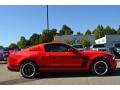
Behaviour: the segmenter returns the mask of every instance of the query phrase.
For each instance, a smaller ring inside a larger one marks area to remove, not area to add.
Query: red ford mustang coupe
[[[39,72],[46,71],[83,71],[91,71],[93,74],[98,75],[100,76],[105,75],[116,69],[116,65],[117,65],[116,61],[114,60],[114,56],[106,52],[98,51],[84,50],[86,51],[78,51],[74,48],[70,46],[63,43],[44,43],[26,49],[20,50],[22,51],[11,52],[9,55],[7,62],[7,66],[9,70],[14,71],[20,71],[21,75],[26,78],[32,78],[37,75],[36,74],[39,70]]]

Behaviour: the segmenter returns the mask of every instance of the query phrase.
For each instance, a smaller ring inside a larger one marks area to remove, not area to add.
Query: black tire
[[[101,60],[98,60],[93,63],[91,69],[93,70],[91,70],[94,75],[102,76],[107,75],[110,71],[110,69],[109,65],[106,61],[99,59]]]
[[[37,66],[32,62],[25,62],[21,65],[20,70],[20,72],[23,77],[26,78],[34,78],[36,76],[37,70]]]

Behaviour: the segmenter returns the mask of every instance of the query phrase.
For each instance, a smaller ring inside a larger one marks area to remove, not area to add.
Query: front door
[[[69,46],[64,44],[49,44],[45,46],[46,51],[46,55],[50,58],[46,60],[49,60],[47,64],[49,68],[52,67],[50,68],[58,69],[62,70],[63,69],[67,69],[65,70],[80,68],[81,67],[83,63],[83,59],[80,53],[81,52],[71,51],[67,51],[71,48],[73,48]]]

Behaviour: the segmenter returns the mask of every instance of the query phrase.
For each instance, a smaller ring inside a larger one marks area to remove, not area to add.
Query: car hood
[[[90,50],[85,50],[79,53],[83,54],[85,56],[92,56],[96,54],[97,55],[113,55],[108,52],[102,51]]]

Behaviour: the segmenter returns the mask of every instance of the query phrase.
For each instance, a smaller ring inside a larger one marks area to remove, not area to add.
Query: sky
[[[69,26],[74,32],[74,34],[79,31],[83,33],[88,29],[92,30],[96,28],[98,24],[102,24],[104,27],[108,25],[116,29],[119,27],[120,23],[120,6],[85,6],[79,5],[77,6],[73,5],[69,6],[65,6],[61,5],[61,6],[54,5],[50,6],[50,5],[48,6],[49,10],[49,19],[50,29],[55,28],[59,31],[62,27],[63,24],[65,24]],[[43,30],[47,28],[46,21],[46,6],[36,5],[35,7],[34,5],[30,6],[7,6],[1,5],[0,8],[0,45],[7,46],[9,46],[10,43],[17,43],[21,36],[25,36],[28,40],[33,33],[37,33],[40,34]]]

